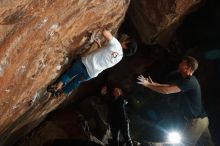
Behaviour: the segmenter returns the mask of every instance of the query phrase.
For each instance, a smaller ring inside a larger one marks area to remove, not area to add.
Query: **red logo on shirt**
[[[118,54],[119,56],[118,52],[112,52],[111,55],[112,58],[117,58]]]

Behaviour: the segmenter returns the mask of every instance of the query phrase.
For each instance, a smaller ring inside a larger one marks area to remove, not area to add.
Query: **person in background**
[[[112,140],[110,143],[110,145],[115,146],[119,146],[119,135],[121,134],[125,140],[126,146],[133,146],[132,140],[130,135],[129,124],[129,120],[126,112],[125,107],[128,102],[126,101],[122,92],[122,89],[118,88],[114,88],[113,91],[113,98],[109,105],[109,122],[112,135]]]

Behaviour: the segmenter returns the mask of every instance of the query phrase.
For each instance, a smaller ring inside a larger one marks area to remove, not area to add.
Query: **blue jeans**
[[[82,62],[81,59],[77,59],[73,64],[69,70],[68,70],[63,74],[58,82],[62,81],[61,82],[64,84],[64,88],[63,86],[62,91],[66,94],[70,94],[72,90],[73,90],[78,87],[80,83],[86,81],[90,79],[90,78],[85,67]]]

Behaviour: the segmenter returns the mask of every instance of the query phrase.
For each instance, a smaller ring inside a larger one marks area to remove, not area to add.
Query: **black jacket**
[[[108,117],[110,125],[119,124],[123,124],[128,122],[128,119],[125,107],[128,102],[122,97],[124,96],[120,96],[119,98],[118,96],[118,99],[111,102],[109,106],[109,115]]]

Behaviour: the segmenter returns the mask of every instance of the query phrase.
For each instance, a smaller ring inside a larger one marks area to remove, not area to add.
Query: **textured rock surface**
[[[55,112],[48,117],[46,121],[41,124],[34,130],[19,141],[16,145],[19,146],[42,146],[47,144],[49,146],[57,140],[61,139],[67,142],[68,140],[91,141],[95,142],[95,143],[103,145],[107,144],[109,139],[111,138],[110,134],[110,130],[108,124],[104,125],[106,120],[107,113],[106,108],[107,110],[107,104],[99,103],[99,101],[104,97],[93,96],[86,99],[79,103],[79,108],[72,108],[75,106],[65,107],[66,108]],[[75,145],[81,145],[76,143]]]
[[[9,138],[10,140],[10,135],[30,122],[38,124],[36,121],[42,118],[49,112],[54,109],[64,100],[63,98],[55,99],[49,99],[42,97],[46,87],[53,79],[57,78],[59,74],[63,71],[72,58],[87,51],[83,47],[87,42],[88,31],[92,31],[100,27],[102,28],[107,26],[115,32],[122,21],[130,1],[128,0],[91,0],[87,1],[83,0],[70,0],[66,1],[58,0],[40,0],[36,1],[32,0],[19,0],[15,1],[9,0],[2,0],[0,3],[0,118],[1,116],[0,125],[0,145],[6,144]]]
[[[89,131],[85,131],[86,127],[88,127],[88,123],[83,119],[83,116],[76,112],[70,109],[66,109],[55,113],[57,114],[56,115],[51,117],[47,121],[42,124],[33,132],[20,140],[19,145],[28,146],[42,146],[48,144],[46,145],[52,144],[54,140],[59,139],[72,139],[89,140]]]
[[[129,15],[133,22],[139,34],[142,41],[147,44],[153,44],[151,43],[166,45],[170,40],[173,33],[179,25],[183,17],[190,12],[195,8],[197,8],[197,5],[202,1],[200,0],[146,0],[136,1],[135,0],[131,2],[131,8],[130,13]]]

